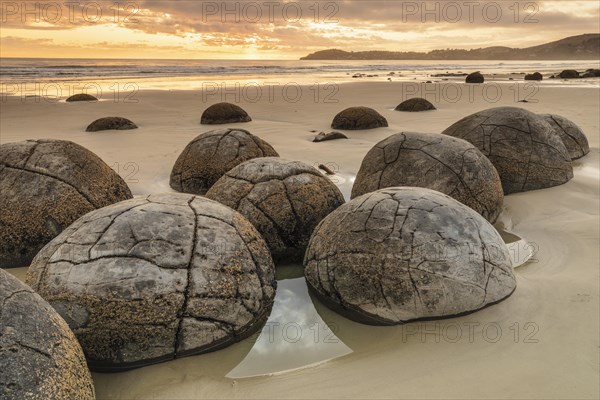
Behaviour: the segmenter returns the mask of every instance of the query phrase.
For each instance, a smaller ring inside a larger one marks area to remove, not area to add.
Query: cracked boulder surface
[[[238,211],[254,225],[264,238],[273,256],[276,261],[301,261],[313,230],[322,219],[344,203],[344,198],[337,186],[313,167],[298,161],[291,161],[279,158],[257,158],[239,165],[226,173],[209,191],[206,196]]]
[[[368,107],[351,107],[342,111],[335,116],[331,125],[331,128],[335,129],[354,130],[360,130],[371,129],[388,126],[388,122],[383,116],[373,109]]]
[[[589,144],[586,136],[582,130],[572,121],[562,116],[554,114],[540,114],[551,126],[562,140],[572,160],[578,159],[589,153]]]
[[[89,400],[95,398],[93,382],[81,347],[65,322],[52,307],[30,288],[5,271],[0,269],[0,399],[74,399]]]
[[[363,160],[352,189],[352,198],[387,187],[405,186],[429,188],[446,194],[472,208],[493,224],[501,212],[504,197],[500,177],[491,162],[473,145],[461,139],[438,134],[403,132],[391,136],[380,142],[369,151]]]
[[[270,313],[275,293],[274,265],[264,240],[250,223],[238,213],[218,203],[199,196],[179,194],[162,194],[124,201],[86,214],[64,231],[37,255],[28,272],[27,281],[67,322],[79,340],[91,369],[99,371],[119,371],[219,349],[242,339],[260,329]]]
[[[213,104],[204,111],[201,117],[201,124],[222,124],[244,122],[248,122],[252,121],[251,117],[247,113],[247,112],[237,105],[225,102],[220,102],[222,103]]]
[[[228,171],[238,165],[248,160],[261,157],[278,157],[279,155],[272,146],[260,138],[243,129],[221,129],[210,131],[199,135],[188,144],[178,158],[172,170],[170,177],[170,186],[175,190],[180,192],[204,195],[215,182]]]
[[[541,189],[564,184],[573,177],[573,170],[570,157],[564,144],[559,136],[551,126],[540,116],[521,108],[513,107],[499,107],[482,111],[465,117],[441,133],[466,140],[478,148],[484,155],[488,157],[499,173],[505,194]]]
[[[105,130],[125,130],[138,129],[137,125],[128,119],[121,117],[104,117],[94,121],[86,128],[86,132],[93,132]]]
[[[436,107],[432,103],[427,100],[423,98],[412,98],[407,100],[406,100],[398,105],[395,109],[396,111],[413,112],[418,112],[432,110],[436,110]]]
[[[0,233],[0,268],[27,266],[39,250],[48,242],[78,218],[88,212],[132,197],[130,190],[122,178],[96,155],[78,144],[69,141],[40,139],[17,142],[0,145]]]
[[[330,308],[358,322],[376,325],[393,325],[413,320],[441,318],[469,313],[498,302],[512,294],[516,286],[508,249],[497,231],[480,215],[470,208],[439,192],[422,188],[399,187],[379,190],[359,197],[338,208],[321,222],[312,235],[304,261],[306,281],[312,292]]]

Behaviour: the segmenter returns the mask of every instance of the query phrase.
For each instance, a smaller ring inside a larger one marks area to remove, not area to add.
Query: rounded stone
[[[66,99],[66,102],[70,102],[87,101],[98,101],[98,99],[94,96],[88,94],[82,93],[78,94],[76,94],[71,96]]]
[[[68,326],[52,307],[30,288],[0,268],[0,399],[95,399],[93,382],[81,348]]]
[[[78,144],[68,141],[42,139],[11,143],[0,145],[0,211],[0,268],[26,266],[43,246],[79,217],[92,210],[133,197],[124,180],[96,155]]]
[[[562,116],[555,114],[540,114],[552,127],[561,139],[563,142],[568,152],[571,159],[574,160],[582,157],[589,153],[589,144],[586,136],[582,130],[572,121]]]
[[[494,223],[502,209],[504,195],[499,175],[490,161],[473,145],[461,139],[438,134],[403,132],[391,136],[376,144],[367,154],[363,160],[352,189],[352,198],[384,188],[398,186],[407,186],[429,188],[446,194],[475,210],[490,222]]]
[[[61,314],[76,335],[84,351],[91,369],[101,371],[118,371],[218,349],[239,341],[261,328],[271,309],[275,292],[274,267],[266,244],[252,225],[238,213],[220,204],[202,197],[182,194],[164,194],[129,200],[91,212],[77,221],[44,248],[32,262],[26,281]]]
[[[580,76],[578,71],[574,70],[563,70],[558,76],[563,79],[572,79],[579,78]]]
[[[541,81],[543,80],[543,76],[541,73],[537,72],[536,72],[532,74],[526,74],[524,78],[524,80],[529,81]]]
[[[94,121],[86,128],[86,132],[93,132],[105,130],[125,130],[138,129],[137,125],[128,119],[120,117],[104,117]]]
[[[356,130],[360,130],[371,129],[388,126],[387,120],[380,114],[372,108],[364,107],[350,107],[337,114],[334,118],[331,126],[333,129]]]
[[[203,113],[201,117],[201,124],[220,124],[244,122],[248,122],[252,120],[245,110],[238,106],[237,105],[225,102],[221,102],[210,106]]]
[[[427,100],[423,98],[412,98],[407,100],[406,100],[398,105],[395,109],[396,111],[413,112],[419,112],[423,111],[436,110],[436,107],[432,103]]]
[[[172,170],[170,177],[170,186],[177,191],[204,195],[213,184],[226,172],[245,161],[260,157],[275,157],[279,156],[272,146],[258,137],[245,130],[239,129],[220,129],[207,132],[198,136],[188,144],[178,158]]]
[[[472,312],[505,299],[513,292],[516,286],[508,249],[497,231],[481,216],[472,209],[441,193],[423,188],[398,187],[379,190],[359,197],[340,207],[321,222],[312,235],[304,260],[306,281],[311,291],[329,307],[358,322],[377,325],[392,325],[414,320],[455,316]]]
[[[309,165],[296,161],[290,161],[278,158],[258,158],[239,165],[226,173],[207,193],[207,197],[220,202],[238,211],[248,219],[264,237],[275,259],[289,261],[301,260],[313,230],[320,221],[344,202],[343,196],[337,187],[317,170]]]
[[[476,146],[484,155],[488,157],[499,173],[505,194],[546,188],[562,184],[570,180],[574,176],[570,157],[562,141],[555,131],[541,116],[520,108],[512,107],[499,107],[486,110],[467,116],[446,129],[443,133],[466,140]]]
[[[484,83],[485,80],[483,75],[479,72],[474,72],[466,76],[465,81],[467,83],[472,83],[479,84]]]

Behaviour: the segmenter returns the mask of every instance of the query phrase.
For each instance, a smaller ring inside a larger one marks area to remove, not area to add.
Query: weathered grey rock
[[[524,80],[529,81],[541,81],[543,80],[543,76],[541,73],[537,72],[536,72],[532,74],[526,74],[524,78]]]
[[[226,172],[245,161],[260,157],[275,157],[279,156],[272,146],[258,137],[245,130],[239,129],[218,129],[201,134],[189,143],[177,159],[170,176],[170,186],[175,190],[182,192],[204,195],[213,184]]]
[[[568,152],[571,159],[574,160],[582,157],[589,153],[589,144],[586,136],[582,130],[573,122],[562,116],[554,114],[540,114],[552,127],[562,140]]]
[[[580,76],[578,71],[574,70],[563,70],[558,76],[563,79],[572,79],[579,78]]]
[[[574,176],[570,158],[563,142],[550,125],[540,116],[526,110],[514,107],[500,107],[486,110],[467,116],[446,129],[443,133],[469,141],[488,157],[499,173],[505,194],[546,188],[562,184],[570,180]]]
[[[52,307],[30,288],[0,268],[0,399],[77,399],[86,400],[95,398],[93,382],[80,346],[68,326]]]
[[[342,139],[348,139],[348,137],[344,134],[340,132],[334,131],[328,133],[322,132],[321,132],[314,137],[313,142],[319,142],[331,140]]]
[[[589,69],[580,77],[585,78],[600,77],[600,69]]]
[[[395,109],[396,111],[411,112],[419,112],[423,111],[436,110],[436,107],[432,103],[427,100],[423,98],[412,98],[407,100],[406,100],[398,105]]]
[[[387,120],[380,114],[372,108],[364,107],[351,107],[342,111],[335,116],[331,126],[334,129],[357,130],[370,129],[389,126]]]
[[[500,301],[512,293],[516,286],[508,250],[499,234],[485,219],[470,208],[443,194],[424,188],[398,187],[384,189],[361,196],[340,207],[323,220],[312,235],[304,260],[306,280],[310,289],[329,307],[358,322],[379,325],[391,325],[413,320],[446,317],[468,313]]]
[[[98,101],[98,99],[94,96],[88,94],[82,93],[78,94],[73,95],[66,99],[66,102],[70,102],[87,101]]]
[[[94,121],[86,128],[86,132],[93,132],[105,130],[129,130],[138,128],[136,124],[129,120],[125,118],[119,117],[104,117]]]
[[[133,197],[125,182],[111,168],[92,152],[79,145],[69,141],[55,140],[29,140],[0,145],[0,247],[0,268],[27,266],[37,252],[48,242],[79,217],[92,210]]]
[[[244,122],[249,122],[251,119],[247,112],[240,107],[234,104],[223,102],[209,106],[203,113],[201,119],[201,124],[220,124]]]
[[[86,214],[45,247],[34,260],[28,272],[27,282],[61,314],[77,337],[93,370],[108,371],[122,370],[222,348],[244,338],[259,329],[269,314],[275,294],[274,266],[266,244],[252,225],[238,213],[220,204],[202,197],[182,194],[164,194],[129,200]]]
[[[375,145],[367,154],[363,160],[352,189],[352,198],[387,187],[406,186],[429,188],[446,194],[472,208],[493,224],[502,210],[504,195],[499,175],[490,161],[473,145],[463,140],[445,135],[424,133],[403,132],[391,136]]]
[[[466,76],[465,81],[467,83],[472,83],[479,84],[484,83],[485,80],[483,75],[479,72],[474,72]]]
[[[344,202],[343,196],[336,186],[313,167],[297,161],[290,161],[278,158],[257,158],[239,165],[226,173],[207,193],[207,197],[220,202],[238,211],[250,221],[264,237],[275,259],[288,261],[301,260],[313,230],[320,221]]]

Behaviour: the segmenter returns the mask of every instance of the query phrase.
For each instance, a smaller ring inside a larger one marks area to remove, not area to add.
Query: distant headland
[[[336,49],[318,51],[300,59],[303,60],[600,60],[600,32],[569,37],[556,41],[536,46],[525,48],[515,48],[499,46],[467,50],[457,49],[433,50],[429,52],[372,51],[364,51],[352,52]]]

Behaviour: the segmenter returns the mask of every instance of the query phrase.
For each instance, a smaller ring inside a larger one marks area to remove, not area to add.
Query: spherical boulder
[[[79,217],[92,210],[133,197],[124,180],[96,155],[83,147],[70,141],[56,140],[29,140],[0,145],[0,220],[0,268],[26,266],[43,246]]]
[[[172,170],[170,177],[170,186],[177,191],[204,195],[213,184],[226,172],[245,161],[260,157],[275,157],[279,156],[272,146],[258,137],[245,130],[239,129],[221,129],[207,132],[198,136],[188,144],[178,158]]]
[[[436,107],[432,103],[427,100],[423,98],[412,98],[407,100],[406,100],[398,105],[395,109],[396,111],[413,112],[419,112],[423,111],[436,110]]]
[[[309,165],[296,161],[290,161],[278,158],[257,158],[239,165],[226,173],[207,193],[207,197],[220,202],[238,211],[250,221],[264,237],[275,259],[289,261],[301,260],[313,230],[320,221],[344,202],[343,196],[337,187],[317,170]]]
[[[570,180],[574,176],[570,157],[561,139],[547,122],[540,116],[526,110],[514,107],[499,107],[486,110],[467,116],[446,129],[443,134],[465,139],[477,147],[482,153],[488,157],[499,173],[505,194],[546,188],[562,184]]]
[[[429,188],[446,194],[472,208],[493,224],[502,210],[504,195],[499,175],[490,161],[473,145],[461,139],[438,134],[403,132],[391,136],[375,145],[367,154],[363,160],[352,189],[352,198],[387,187],[406,186]]]
[[[138,129],[137,125],[128,119],[120,117],[104,117],[94,121],[86,128],[86,132],[95,132],[105,130],[125,130]]]
[[[483,75],[479,72],[474,72],[466,76],[465,81],[467,83],[472,83],[479,84],[484,83],[485,80]]]
[[[332,122],[331,126],[333,129],[356,130],[360,130],[371,129],[388,126],[387,120],[380,114],[372,108],[364,107],[351,107],[342,111],[335,116]]]
[[[541,116],[549,123],[562,140],[568,152],[571,159],[574,160],[582,157],[589,153],[589,144],[586,136],[584,133],[575,123],[564,117],[556,114],[542,114]]]
[[[498,232],[485,219],[470,208],[441,193],[423,188],[398,187],[383,189],[358,197],[340,207],[321,222],[312,235],[304,261],[306,281],[311,291],[329,307],[358,322],[376,325],[391,325],[413,320],[447,317],[468,313],[498,302],[509,296],[516,288],[509,252]]]
[[[91,369],[101,371],[118,371],[218,349],[239,341],[259,329],[269,314],[275,294],[274,266],[266,244],[252,225],[237,212],[218,203],[199,196],[179,194],[163,194],[125,201],[86,214],[45,247],[34,260],[27,275],[27,282],[61,314],[76,335],[84,351]]]
[[[66,99],[66,102],[90,101],[98,101],[98,99],[94,96],[84,93],[79,93],[81,94],[76,94],[71,96]]]
[[[524,78],[524,80],[529,81],[541,81],[543,80],[543,76],[541,73],[537,72],[536,72],[532,74],[526,74]]]
[[[210,106],[203,113],[201,117],[201,124],[220,124],[244,122],[248,122],[252,120],[245,110],[238,106],[237,105],[225,102],[221,102]]]
[[[30,288],[0,268],[0,399],[95,399],[93,382],[81,348],[68,326],[52,307]]]

